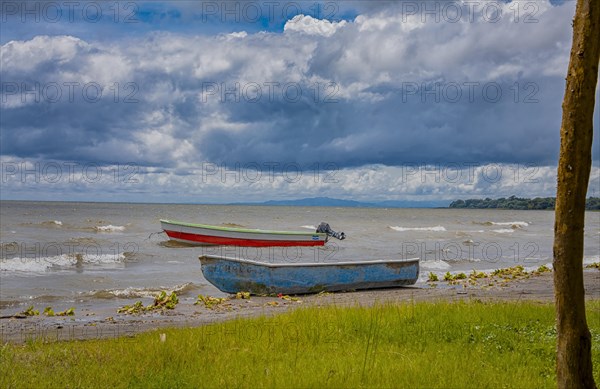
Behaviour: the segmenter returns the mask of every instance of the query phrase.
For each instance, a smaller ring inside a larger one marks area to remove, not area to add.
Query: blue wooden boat
[[[229,257],[212,255],[200,256],[201,267],[204,277],[221,291],[228,293],[234,293],[245,291],[254,294],[302,294],[317,293],[323,291],[343,291],[399,287],[415,284],[419,275],[419,259],[397,260],[383,260],[352,262],[322,263],[267,263]]]

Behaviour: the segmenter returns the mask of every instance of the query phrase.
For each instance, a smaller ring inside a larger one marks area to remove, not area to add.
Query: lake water
[[[32,304],[41,307],[51,304],[55,310],[84,305],[89,309],[99,306],[120,306],[139,299],[150,298],[159,290],[176,290],[181,298],[195,299],[196,294],[224,295],[203,278],[198,257],[203,254],[222,254],[272,262],[324,262],[412,258],[421,258],[421,284],[425,281],[430,271],[438,274],[484,270],[520,265],[530,268],[551,264],[554,214],[550,211],[427,209],[382,209],[360,208],[236,206],[151,204],[40,202],[2,201],[0,205],[0,240],[1,246],[0,269],[0,307],[2,311],[13,312]],[[250,228],[285,230],[310,230],[325,220],[334,230],[346,232],[347,239],[343,241],[332,240],[323,248],[292,247],[284,248],[184,247],[168,243],[166,235],[160,232],[160,218],[216,225],[232,225]],[[585,248],[585,263],[597,262],[600,257],[600,212],[587,212],[586,217]]]

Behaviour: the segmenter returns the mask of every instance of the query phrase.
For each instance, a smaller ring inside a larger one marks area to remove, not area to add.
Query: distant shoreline
[[[554,210],[555,197],[539,198],[520,198],[512,196],[508,198],[490,199],[461,199],[453,201],[448,200],[420,201],[401,201],[392,200],[368,203],[359,201],[338,199],[322,197],[291,200],[271,200],[263,202],[245,202],[223,203],[197,202],[144,202],[110,201],[68,200],[61,201],[53,200],[27,200],[1,199],[0,203],[45,203],[68,204],[76,203],[89,204],[159,205],[237,206],[242,207],[246,206],[319,207],[346,208],[361,208],[384,209],[394,208],[401,209],[484,209],[507,210],[545,210],[550,211]],[[600,197],[591,197],[586,200],[586,211],[600,211]]]
[[[492,199],[488,198],[484,199],[477,199],[457,200],[452,202],[448,208],[463,209],[496,209],[519,210],[554,210],[555,206],[556,198],[552,197],[540,198],[541,197],[531,198],[519,198],[515,196],[507,198]],[[586,210],[591,211],[596,211],[600,210],[600,198],[596,197],[590,197],[586,199]]]
[[[330,198],[303,198],[305,199],[287,200],[271,200],[263,202],[218,202],[154,202],[122,201],[101,201],[79,200],[64,200],[60,201],[54,200],[7,199],[0,199],[0,203],[16,202],[45,203],[79,203],[102,204],[137,204],[160,205],[200,205],[223,206],[266,206],[331,207],[354,208],[387,208],[436,209],[447,209],[451,200],[417,201],[399,201],[393,200],[369,203],[351,200],[336,199]]]

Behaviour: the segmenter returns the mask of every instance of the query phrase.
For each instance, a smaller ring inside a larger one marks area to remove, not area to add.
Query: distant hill
[[[325,197],[317,197],[313,198],[308,198],[293,200],[272,200],[261,203],[261,205],[274,206],[318,206],[341,207],[361,207],[370,206],[370,203],[366,203],[350,200],[337,199]]]
[[[445,208],[449,205],[449,201],[398,201],[392,200],[377,202],[362,202],[351,200],[347,200],[324,197],[315,197],[313,198],[307,198],[292,200],[271,200],[263,202],[258,202],[234,203],[228,205],[247,205],[270,206],[312,206],[335,207],[390,208],[434,208],[438,207]]]
[[[539,197],[531,199],[527,198],[519,198],[515,196],[512,196],[508,198],[490,199],[491,198],[482,199],[455,200],[448,206],[451,208],[484,209],[505,209],[528,210],[554,210],[556,198],[552,197],[542,198]],[[596,197],[591,197],[586,200],[586,210],[600,210],[600,198]]]

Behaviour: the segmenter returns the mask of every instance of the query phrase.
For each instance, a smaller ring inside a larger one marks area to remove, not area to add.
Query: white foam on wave
[[[107,225],[103,226],[96,226],[95,229],[96,231],[101,232],[121,232],[125,230],[125,226],[118,226],[110,225]]]
[[[512,233],[516,230],[512,229],[494,229],[496,230],[492,230],[492,232],[501,233],[501,234],[506,233]]]
[[[175,292],[176,294],[180,294],[194,287],[193,283],[189,282],[179,285],[162,287],[152,288],[144,288],[128,287],[124,289],[118,289],[95,291],[89,293],[95,296],[102,298],[110,298],[114,297],[121,298],[152,298],[162,291],[164,291],[168,294]]]
[[[430,261],[421,261],[420,264],[421,267],[426,269],[439,270],[443,270],[448,269],[452,266],[451,265],[441,260],[434,260]]]
[[[459,230],[454,233],[457,238],[468,238],[472,236],[473,234],[484,233],[485,233],[485,230]]]
[[[491,225],[504,226],[510,226],[514,228],[520,228],[529,226],[529,223],[524,221],[515,221],[511,222],[490,222]]]
[[[50,220],[48,221],[44,221],[40,223],[41,225],[46,226],[62,226],[63,224],[63,222],[59,220]]]
[[[27,257],[4,259],[0,259],[0,272],[40,273],[46,272],[53,268],[68,268],[85,264],[102,265],[120,263],[125,260],[125,254],[104,254],[94,255],[79,253],[73,254],[62,254],[57,256],[45,257]]]
[[[441,232],[446,231],[446,228],[438,225],[439,226],[429,227],[410,227],[390,226],[389,228],[393,229],[393,230],[401,232],[410,231],[430,231]]]
[[[12,258],[10,259],[4,259],[0,260],[0,272],[14,272],[37,273],[41,273],[45,271],[52,266],[52,263],[32,258]]]

